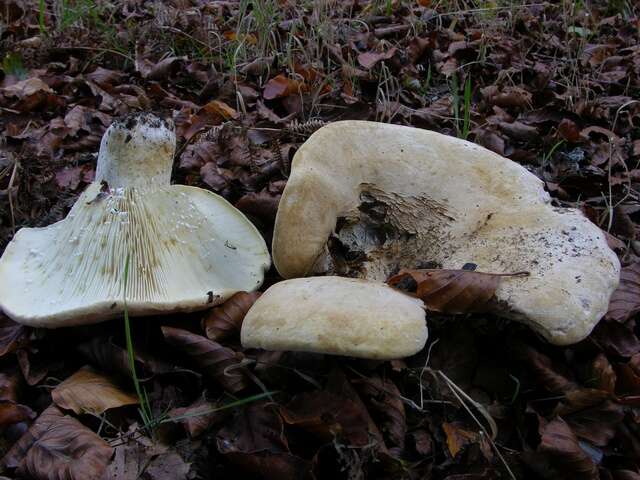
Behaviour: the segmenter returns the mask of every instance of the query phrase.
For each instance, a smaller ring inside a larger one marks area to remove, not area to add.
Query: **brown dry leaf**
[[[558,417],[547,423],[541,420],[539,430],[541,440],[531,465],[544,478],[548,479],[569,478],[579,480],[600,480],[597,467],[587,453],[581,448],[575,435],[571,429],[563,419]]]
[[[93,166],[89,164],[83,164],[85,165],[68,168],[65,168],[56,172],[55,177],[56,184],[63,189],[75,190],[79,187],[81,183],[92,183],[95,173]]]
[[[380,53],[376,52],[366,52],[359,54],[357,58],[358,62],[363,68],[370,69],[374,67],[378,62],[391,59],[395,54],[397,50],[396,48],[392,48],[385,52]]]
[[[223,31],[223,37],[228,40],[233,41],[244,42],[250,45],[257,45],[257,38],[253,33],[245,34],[239,34],[235,31]]]
[[[20,99],[44,92],[45,93],[53,93],[53,90],[44,82],[38,78],[34,77],[23,80],[2,89],[0,89],[1,93],[8,97],[14,97]]]
[[[374,376],[373,377],[365,378],[353,382],[361,395],[365,400],[370,411],[375,418],[379,420],[382,432],[386,435],[391,445],[403,449],[405,442],[405,438],[407,427],[407,422],[405,410],[400,391],[394,382],[391,379]]]
[[[236,202],[235,207],[242,211],[242,212],[265,220],[269,222],[274,222],[281,197],[281,194],[275,194],[271,193],[266,189],[264,189],[257,193],[253,192],[247,193]]]
[[[560,370],[561,366],[555,365],[550,358],[532,347],[523,343],[514,346],[514,350],[516,354],[527,366],[536,380],[536,384],[540,385],[552,393],[561,394],[577,389],[578,386],[568,373]]]
[[[73,480],[101,478],[114,450],[102,439],[74,418],[64,415],[57,407],[52,405],[41,414],[31,427],[18,441],[4,457],[2,463],[9,468],[18,467],[17,473],[28,478],[48,480]]]
[[[190,475],[191,466],[173,449],[139,434],[132,436],[138,426],[136,423],[130,426],[129,431],[124,437],[128,441],[115,447],[115,453],[102,479],[107,480],[185,480],[195,478]]]
[[[29,329],[21,324],[14,322],[4,315],[0,315],[0,357],[15,351],[15,350],[28,344],[29,338]]]
[[[593,361],[590,367],[589,385],[612,394],[614,393],[617,379],[617,376],[611,364],[605,355],[600,352]]]
[[[308,478],[310,463],[290,453],[288,444],[285,436],[281,417],[274,410],[263,403],[257,403],[240,410],[230,420],[217,434],[217,448],[225,457],[239,468],[258,477],[273,480],[290,480]]]
[[[623,357],[631,357],[640,352],[640,340],[629,326],[617,322],[609,321],[601,321],[596,327],[589,338],[607,353],[610,354]]]
[[[239,113],[227,104],[221,101],[217,100],[212,100],[202,108],[209,113],[221,116],[225,120],[236,119],[239,117]]]
[[[171,76],[179,67],[183,63],[188,60],[186,56],[178,57],[172,56],[174,57],[167,57],[154,65],[146,68],[141,68],[141,72],[143,77],[149,80],[164,80]]]
[[[640,262],[635,262],[623,268],[621,272],[619,287],[614,292],[611,298],[606,318],[612,320],[619,322],[625,322],[640,311]]]
[[[193,360],[212,380],[216,381],[226,390],[234,394],[244,389],[247,385],[246,377],[239,368],[231,368],[239,365],[243,357],[234,351],[204,337],[185,330],[171,327],[162,326],[162,332],[167,342],[173,346],[180,349],[189,355]]]
[[[95,337],[91,341],[80,344],[77,348],[87,359],[91,363],[107,373],[121,375],[127,378],[131,377],[131,371],[129,363],[129,356],[127,350],[113,343],[112,338],[108,337]],[[178,368],[173,365],[156,358],[136,347],[135,357],[136,369],[139,377],[149,377],[153,375],[175,372],[188,372],[197,376],[196,372]]]
[[[416,296],[423,300],[429,310],[451,314],[459,314],[482,311],[486,308],[488,302],[494,295],[501,278],[505,276],[518,276],[526,274],[522,272],[510,274],[497,274],[478,272],[467,270],[451,270],[426,269],[422,270],[404,270],[389,279],[387,283],[392,286],[401,288],[407,283],[411,285],[416,284]]]
[[[28,407],[18,403],[18,394],[20,383],[20,376],[15,370],[12,374],[4,373],[0,373],[0,428],[4,428],[9,425],[28,420],[34,419],[37,415]]]
[[[239,332],[244,318],[246,314],[253,304],[260,296],[261,292],[238,292],[231,297],[223,304],[214,308],[208,312],[202,320],[202,327],[208,338],[215,341],[219,341],[232,334]]]
[[[114,85],[122,83],[126,76],[123,72],[112,70],[106,69],[98,66],[94,71],[85,75],[85,77],[96,84],[105,89],[110,90]]]
[[[172,409],[168,414],[167,420],[182,424],[184,428],[191,438],[195,438],[203,433],[213,425],[222,421],[228,415],[228,410],[212,411],[220,406],[203,398],[200,398],[190,405],[186,407]]]
[[[576,123],[569,119],[565,118],[558,124],[558,132],[561,137],[565,140],[571,143],[576,143],[581,140],[580,135],[580,130]]]
[[[443,422],[442,427],[446,435],[447,445],[452,458],[455,458],[458,453],[465,447],[470,444],[476,443],[478,440],[478,433],[473,432],[462,429],[459,424]]]
[[[280,407],[280,413],[287,424],[296,426],[309,432],[322,441],[329,442],[336,438],[340,441],[352,446],[363,446],[369,443],[371,434],[367,427],[367,414],[364,408],[351,400],[327,391],[313,392],[298,394],[284,407]]]
[[[622,421],[624,417],[623,407],[619,404],[602,398],[610,397],[608,393],[596,390],[580,389],[567,394],[565,400],[555,409],[554,414],[559,415],[567,422],[575,434],[580,438],[588,441],[594,445],[604,448],[616,435],[617,427]]]
[[[47,376],[51,363],[51,359],[38,355],[38,351],[34,349],[20,348],[16,353],[18,364],[28,385],[33,386],[39,383]]]
[[[268,81],[264,87],[263,94],[263,99],[270,100],[278,98],[286,97],[290,95],[296,94],[306,89],[305,85],[295,80],[288,78],[284,74],[280,74]]]
[[[125,392],[118,387],[112,379],[95,371],[86,365],[56,387],[51,393],[53,402],[60,407],[67,410],[71,410],[78,414],[90,413],[98,416],[107,410],[127,405],[132,405],[140,402],[135,395]]]

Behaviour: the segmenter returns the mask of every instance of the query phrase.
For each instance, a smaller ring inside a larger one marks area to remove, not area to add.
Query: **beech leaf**
[[[287,78],[284,74],[280,74],[268,81],[264,88],[263,95],[263,99],[270,100],[278,98],[286,97],[290,95],[299,93],[305,85],[293,79]]]
[[[182,350],[213,380],[218,382],[223,388],[231,393],[236,393],[244,389],[247,385],[246,378],[240,369],[236,368],[228,372],[229,367],[233,367],[239,365],[242,359],[241,355],[207,338],[182,329],[163,326],[162,331],[167,342],[171,345]]]
[[[608,311],[606,315],[607,319],[614,320],[620,322],[625,322],[634,315],[640,312],[640,262],[636,262],[623,268],[621,273],[619,286],[614,292],[611,298]]]
[[[234,333],[239,332],[243,320],[246,314],[253,304],[260,296],[261,292],[238,292],[231,297],[223,304],[210,310],[202,320],[202,326],[205,331],[208,338],[215,341],[219,341]]]
[[[3,315],[0,315],[0,357],[12,352],[28,343],[28,328],[11,320],[7,317]]]
[[[18,467],[18,475],[36,479],[51,480],[86,479],[101,478],[113,452],[112,448],[101,438],[74,418],[64,415],[56,406],[52,405],[44,411],[31,427],[18,441],[4,457],[3,464],[10,468]]]
[[[543,478],[570,478],[586,480],[594,480],[599,479],[598,470],[592,459],[581,447],[575,434],[563,419],[557,417],[546,424],[542,424],[539,429],[541,440],[537,450],[538,455],[536,459],[539,468],[543,473]]]
[[[168,414],[168,419],[176,422],[182,424],[184,428],[192,439],[205,432],[208,428],[224,419],[229,412],[225,410],[213,411],[220,406],[203,398],[200,398],[190,405],[186,407],[172,409]]]
[[[83,367],[55,388],[51,393],[53,402],[61,408],[73,411],[77,414],[90,413],[98,415],[110,409],[140,403],[135,395],[122,391],[110,378],[99,373],[88,367]]]
[[[423,269],[421,270],[404,270],[389,279],[387,283],[391,286],[404,289],[415,290],[416,296],[423,300],[429,310],[450,314],[459,314],[482,311],[486,309],[487,304],[494,295],[502,277],[527,275],[527,272],[521,272],[504,274],[486,273],[469,270]]]

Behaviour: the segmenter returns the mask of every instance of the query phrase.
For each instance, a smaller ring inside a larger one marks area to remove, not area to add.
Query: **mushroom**
[[[336,274],[382,281],[400,268],[415,268],[426,265],[454,269],[473,262],[479,271],[498,273],[529,271],[530,276],[503,278],[493,301],[495,314],[527,323],[554,344],[569,344],[584,339],[607,310],[609,299],[619,280],[620,263],[608,246],[603,232],[576,209],[554,207],[540,180],[520,165],[472,143],[433,132],[409,127],[361,121],[341,121],[318,130],[297,152],[292,163],[292,171],[279,205],[273,238],[273,258],[278,271],[286,278],[315,274]]]
[[[256,290],[261,284],[270,260],[264,239],[243,214],[218,195],[199,188],[169,184],[176,141],[172,123],[146,113],[129,116],[113,123],[103,136],[98,157],[95,180],[80,196],[65,219],[44,228],[23,228],[15,236],[0,259],[0,308],[16,322],[39,327],[56,327],[94,323],[118,316],[123,312],[124,274],[126,259],[130,258],[126,297],[128,310],[132,316],[139,316],[204,309],[220,303],[236,292]]]
[[[423,348],[427,339],[427,330],[423,302],[381,283],[364,280],[330,276],[293,279],[280,282],[273,285],[255,302],[245,317],[241,329],[241,342],[244,347],[276,350],[303,351],[375,359],[393,359],[413,355]]]

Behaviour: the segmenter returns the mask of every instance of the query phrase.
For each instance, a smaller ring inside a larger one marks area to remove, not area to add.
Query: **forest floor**
[[[471,140],[521,164],[543,180],[556,205],[579,208],[605,232],[624,269],[608,313],[586,340],[569,347],[552,346],[524,326],[482,314],[458,316],[428,314],[429,340],[425,350],[406,360],[378,362],[310,354],[261,352],[241,349],[237,327],[252,298],[196,314],[132,320],[132,333],[143,397],[136,396],[128,362],[123,320],[59,330],[33,330],[0,316],[0,454],[7,478],[113,478],[117,479],[292,478],[573,479],[640,480],[640,10],[634,1],[569,2],[441,0],[303,1],[276,0],[72,1],[4,0],[0,6],[0,253],[20,227],[43,227],[63,218],[93,177],[101,135],[114,119],[130,112],[151,111],[174,119],[179,137],[172,181],[218,192],[244,212],[270,242],[275,214],[295,150],[322,124],[341,119],[362,119],[416,126]],[[230,388],[224,370],[231,358],[242,363],[244,389]],[[272,267],[263,289],[280,279]],[[182,348],[175,348],[177,332],[163,327],[181,328]],[[219,335],[230,320],[237,328]]]

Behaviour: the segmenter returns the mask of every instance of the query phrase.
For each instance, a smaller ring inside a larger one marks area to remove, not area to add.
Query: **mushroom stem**
[[[155,188],[169,185],[175,145],[175,135],[171,121],[161,119],[153,115],[145,113],[139,113],[127,116],[111,125],[102,138],[97,165],[95,183],[106,183],[110,190],[129,187],[142,188]]]

